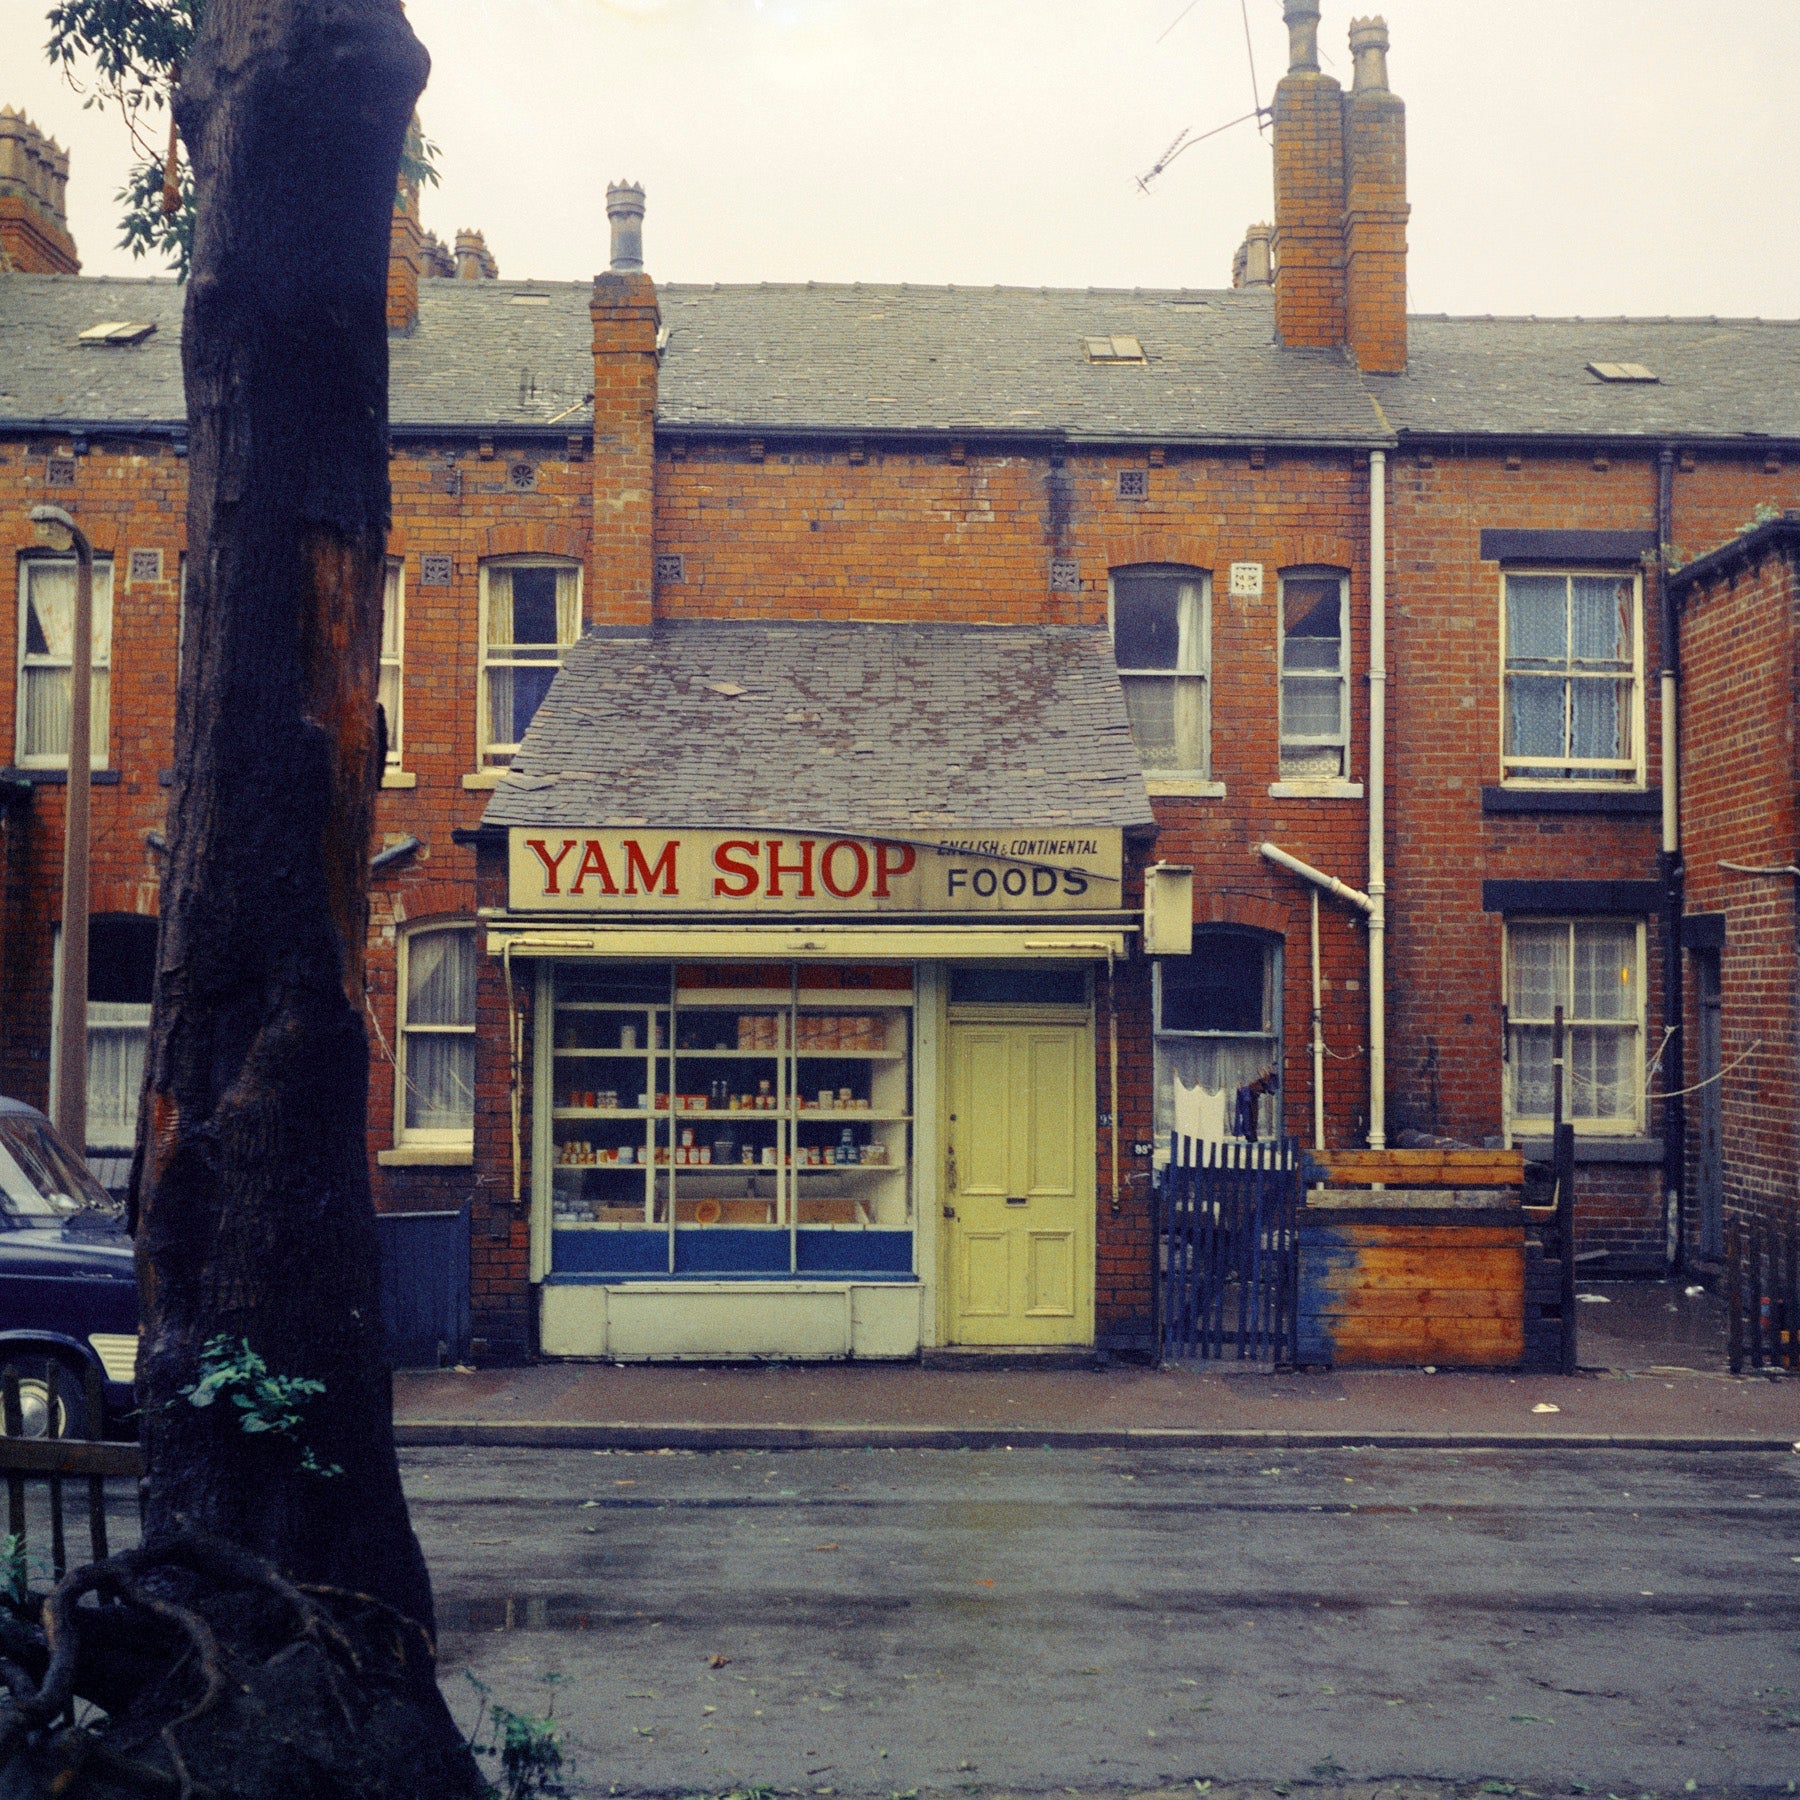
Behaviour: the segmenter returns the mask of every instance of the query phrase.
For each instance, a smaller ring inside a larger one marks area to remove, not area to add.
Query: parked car
[[[18,1375],[22,1433],[27,1436],[97,1437],[132,1409],[138,1342],[138,1298],[131,1240],[124,1230],[122,1210],[43,1114],[29,1106],[0,1096],[0,1381],[9,1369]],[[100,1373],[106,1417],[90,1419],[86,1389],[89,1370]]]

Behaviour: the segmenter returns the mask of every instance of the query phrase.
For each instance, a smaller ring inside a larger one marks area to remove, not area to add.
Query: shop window
[[[1335,572],[1284,573],[1280,582],[1282,626],[1280,693],[1280,770],[1282,780],[1342,780],[1348,776],[1348,614],[1347,577]]]
[[[1504,775],[1511,782],[1637,783],[1642,781],[1641,586],[1636,575],[1532,572],[1504,575],[1505,685],[1503,739]]]
[[[482,767],[503,766],[510,762],[562,662],[565,651],[579,637],[581,613],[581,571],[577,565],[522,561],[483,564],[481,575],[482,645],[478,700],[478,734]]]
[[[385,723],[387,769],[399,769],[402,761],[404,605],[404,566],[398,559],[389,559],[384,584],[378,696]]]
[[[401,939],[396,1144],[406,1148],[473,1149],[476,935],[473,927],[460,925],[415,930]]]
[[[1143,567],[1115,570],[1111,578],[1111,615],[1114,649],[1134,739],[1146,773],[1205,780],[1209,770],[1209,683],[1210,660],[1207,576],[1200,570],[1176,567]]]
[[[1643,931],[1641,923],[1612,920],[1508,921],[1505,934],[1507,1107],[1509,1132],[1531,1136],[1549,1132],[1553,1119],[1553,1054],[1555,1009],[1564,1011],[1565,1053],[1563,1116],[1584,1133],[1629,1133],[1642,1128],[1644,998],[1642,977]]]
[[[76,576],[75,558],[29,558],[20,563],[21,610],[16,753],[18,766],[25,768],[66,768],[68,762],[70,679]],[[93,568],[91,712],[91,764],[102,769],[108,762],[112,569],[111,559],[96,557]]]
[[[1274,935],[1238,929],[1196,927],[1190,956],[1160,958],[1155,965],[1155,1121],[1159,1161],[1168,1159],[1172,1134],[1207,1140],[1270,1138],[1280,1135],[1281,1009],[1282,946]]]
[[[659,986],[647,969],[564,963],[556,966],[548,1053],[541,1067],[538,1103],[548,1117],[547,1179],[556,1269],[795,1270],[873,1266],[911,1270],[910,1240],[820,1249],[818,1239],[829,1232],[909,1232],[911,1221],[911,987],[858,989],[769,983],[770,970],[745,970],[741,987],[686,987],[664,966]],[[625,1240],[583,1234],[632,1231]]]
[[[91,1152],[128,1153],[134,1146],[150,1018],[158,925],[155,918],[126,914],[103,914],[90,917],[88,938],[87,1073],[87,1149]],[[60,995],[62,979],[61,931],[57,933],[53,989]],[[60,999],[53,1002],[53,1041],[60,1023]],[[53,1087],[57,1061],[57,1043],[52,1044]]]

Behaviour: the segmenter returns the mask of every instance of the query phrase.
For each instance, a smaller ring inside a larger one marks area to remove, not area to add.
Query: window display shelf
[[[898,1062],[906,1060],[907,1052],[898,1050],[855,1050],[830,1048],[820,1049],[802,1048],[791,1052],[797,1060],[825,1060]]]

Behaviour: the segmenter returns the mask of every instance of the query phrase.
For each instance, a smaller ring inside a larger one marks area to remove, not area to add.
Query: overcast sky
[[[421,119],[441,149],[442,186],[425,196],[425,222],[447,240],[459,226],[483,228],[504,276],[583,279],[605,265],[605,183],[628,175],[647,187],[646,264],[663,281],[846,280],[1118,286],[1224,286],[1244,225],[1271,213],[1268,143],[1249,122],[1185,151],[1142,193],[1136,184],[1180,133],[1220,126],[1254,106],[1243,4],[1263,103],[1286,62],[1279,0],[410,0],[409,15],[434,58]],[[1798,0],[1387,0],[1393,87],[1408,102],[1412,308],[1416,311],[1800,315],[1800,184],[1792,174]],[[113,244],[127,147],[116,120],[89,111],[42,59],[46,0],[0,0],[0,102],[21,105],[73,152],[70,218],[88,273],[145,272]],[[1326,0],[1322,41],[1329,71],[1349,81],[1348,20],[1381,0]]]

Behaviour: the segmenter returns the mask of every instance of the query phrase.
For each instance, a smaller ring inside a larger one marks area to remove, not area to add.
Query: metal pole
[[[76,556],[76,591],[71,633],[69,733],[62,882],[61,949],[55,1124],[72,1149],[85,1160],[87,1145],[87,1030],[90,816],[93,550],[89,540],[66,510],[49,505],[32,508],[30,518],[45,537],[65,536]]]
[[[1322,1006],[1319,907],[1319,892],[1315,885],[1310,891],[1311,911],[1312,1044],[1313,1082],[1314,1148],[1322,1153],[1325,1148],[1325,1108],[1324,1075],[1325,1048],[1322,1026]]]

